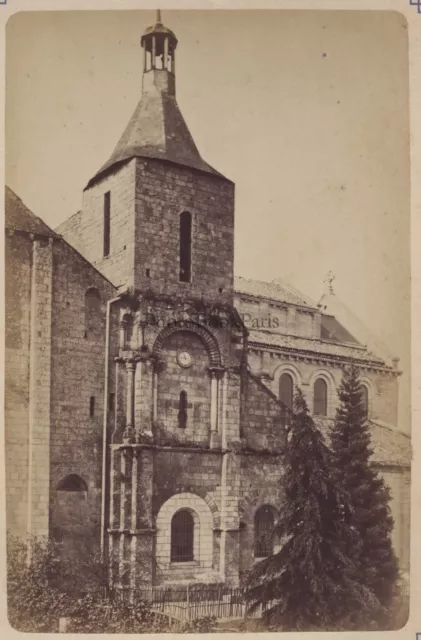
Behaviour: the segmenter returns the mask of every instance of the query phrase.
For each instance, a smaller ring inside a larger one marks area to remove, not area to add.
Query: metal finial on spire
[[[329,294],[334,294],[333,283],[335,279],[335,276],[331,270],[330,270],[327,275],[325,280],[323,281],[326,283],[328,283],[328,290]]]
[[[157,9],[157,23],[161,24],[161,10],[159,9]]]

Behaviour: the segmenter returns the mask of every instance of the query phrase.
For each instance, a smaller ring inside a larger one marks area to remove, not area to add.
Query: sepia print
[[[6,175],[5,214],[6,324],[5,328],[7,589],[9,623],[18,631],[92,633],[393,630],[402,628],[408,620],[411,450],[410,431],[410,354],[408,36],[406,18],[393,11],[148,11],[18,12],[6,27]]]

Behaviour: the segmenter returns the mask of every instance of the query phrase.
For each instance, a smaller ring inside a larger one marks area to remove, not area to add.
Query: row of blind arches
[[[313,394],[313,414],[319,416],[328,416],[328,385],[324,378],[319,377],[314,381]],[[279,383],[279,398],[289,409],[293,409],[294,391],[294,382],[292,376],[288,373],[284,373],[280,376]],[[366,416],[368,415],[369,403],[368,388],[364,385],[362,385],[362,400],[364,412]]]

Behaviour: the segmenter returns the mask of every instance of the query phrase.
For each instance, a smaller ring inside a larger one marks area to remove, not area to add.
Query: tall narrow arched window
[[[255,538],[254,541],[254,558],[264,558],[273,555],[274,549],[274,513],[272,508],[268,506],[262,506],[255,512],[254,527]]]
[[[325,416],[327,415],[327,385],[326,381],[322,378],[318,378],[315,382],[314,387],[314,415]]]
[[[290,374],[286,373],[283,373],[280,378],[279,383],[279,394],[280,400],[288,407],[291,411],[293,407],[293,380]]]
[[[191,512],[187,509],[182,509],[175,513],[171,522],[171,562],[186,562],[194,560],[194,520]]]
[[[134,324],[133,317],[129,314],[125,314],[122,320],[122,324],[124,332],[123,333],[123,340],[124,344],[123,346],[127,348],[131,346],[133,335]]]
[[[191,269],[192,237],[192,218],[191,213],[184,211],[180,216],[179,243],[179,263],[180,268],[179,277],[180,281],[185,282],[191,282]]]
[[[102,319],[101,314],[101,300],[99,291],[95,288],[89,288],[85,294],[85,338],[90,339],[98,338],[102,333],[102,328],[101,323]]]
[[[361,385],[361,402],[364,415],[365,419],[367,419],[369,414],[369,396],[368,389],[366,385]]]
[[[184,429],[187,427],[187,395],[186,391],[180,391],[179,402],[178,423],[178,427]]]

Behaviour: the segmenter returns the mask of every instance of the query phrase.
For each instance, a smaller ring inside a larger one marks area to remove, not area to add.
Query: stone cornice
[[[398,376],[402,374],[402,371],[388,367],[385,365],[375,361],[349,356],[321,353],[317,353],[307,350],[266,344],[262,342],[248,341],[248,347],[249,351],[266,352],[273,354],[282,355],[285,359],[294,360],[319,364],[333,364],[340,367],[345,366],[351,362],[358,364],[362,368],[377,371],[384,374]],[[265,373],[265,376],[271,377],[270,374]]]

